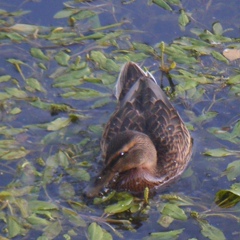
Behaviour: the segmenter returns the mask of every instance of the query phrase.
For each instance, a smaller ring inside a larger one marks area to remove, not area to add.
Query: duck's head
[[[142,191],[146,187],[150,185],[155,181],[155,177],[157,165],[157,154],[156,149],[150,138],[145,134],[140,132],[128,130],[120,133],[115,136],[108,145],[107,150],[105,156],[105,166],[98,177],[85,189],[85,193],[88,197],[92,197],[97,196],[100,192],[104,191],[109,188],[112,188],[124,190],[128,190],[136,192]]]

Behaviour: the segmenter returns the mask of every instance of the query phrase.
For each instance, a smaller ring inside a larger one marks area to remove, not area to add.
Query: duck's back
[[[154,144],[156,148],[158,156],[159,175],[163,177],[172,178],[181,173],[184,169],[190,157],[191,140],[190,135],[179,115],[153,77],[150,73],[146,73],[134,63],[129,62],[125,65],[122,70],[119,77],[116,88],[116,96],[119,102],[116,110],[111,117],[105,129],[101,144],[103,153],[106,153],[107,147],[112,138],[116,136],[120,132],[131,130],[142,132],[148,135]]]

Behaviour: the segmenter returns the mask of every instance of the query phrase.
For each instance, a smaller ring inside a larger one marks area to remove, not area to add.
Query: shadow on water
[[[144,1],[81,1],[77,2],[25,1],[20,2],[13,0],[0,2],[0,120],[0,226],[2,230],[0,238],[31,239],[99,239],[99,235],[104,239],[217,239],[239,239],[239,206],[230,203],[239,201],[240,191],[238,185],[234,185],[236,191],[239,195],[230,195],[233,184],[239,184],[239,144],[240,140],[239,103],[240,83],[239,60],[230,61],[222,55],[224,48],[239,49],[239,22],[235,20],[239,15],[239,4],[237,0],[230,4],[225,1],[153,1],[152,5]],[[99,144],[103,128],[115,108],[114,86],[122,64],[129,60],[134,61],[145,67],[161,82],[161,70],[163,63],[168,74],[163,74],[163,85],[165,91],[187,125],[194,140],[192,161],[180,179],[164,189],[159,189],[149,197],[135,197],[128,193],[112,193],[108,196],[91,200],[87,199],[82,195],[82,191],[92,177],[96,176],[102,166],[102,161]],[[229,208],[220,208],[214,203],[217,193],[223,189],[230,190],[225,195]],[[169,85],[167,77],[173,80],[174,92]]]

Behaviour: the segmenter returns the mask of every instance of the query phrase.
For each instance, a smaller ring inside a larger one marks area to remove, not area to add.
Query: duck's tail
[[[150,72],[146,71],[148,72],[143,71],[136,63],[132,62],[129,62],[124,65],[123,66],[121,70],[117,81],[116,88],[116,98],[120,101],[122,100],[129,91],[136,81],[138,81],[140,78],[145,77],[150,78],[153,82],[157,83],[155,79]]]

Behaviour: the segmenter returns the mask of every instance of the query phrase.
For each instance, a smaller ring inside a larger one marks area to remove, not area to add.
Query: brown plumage
[[[118,100],[118,106],[106,125],[101,142],[101,147],[105,161],[105,165],[99,176],[85,190],[86,195],[90,197],[97,196],[100,192],[110,188],[135,192],[141,192],[147,187],[151,188],[165,185],[180,175],[186,167],[190,159],[192,144],[190,134],[179,115],[153,77],[149,72],[144,72],[136,63],[130,62],[123,66],[118,79],[116,87],[116,96]]]

